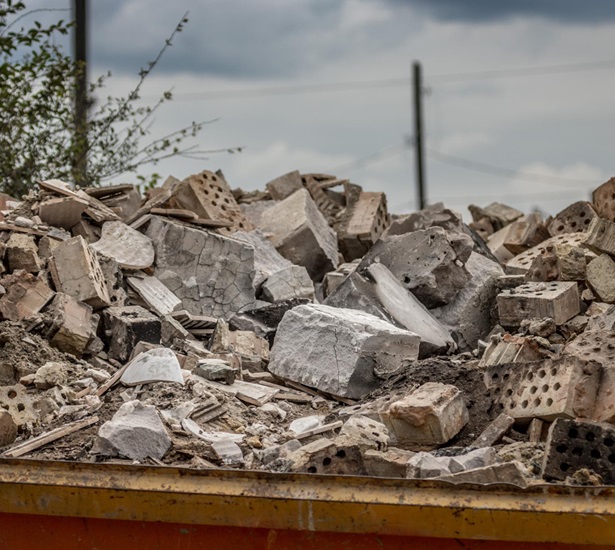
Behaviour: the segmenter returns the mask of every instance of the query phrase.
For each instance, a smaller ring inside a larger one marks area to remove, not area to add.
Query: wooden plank
[[[65,436],[85,428],[98,422],[100,417],[95,416],[84,419],[62,426],[21,443],[4,452],[2,456],[13,458],[20,457],[49,443],[57,440]]]

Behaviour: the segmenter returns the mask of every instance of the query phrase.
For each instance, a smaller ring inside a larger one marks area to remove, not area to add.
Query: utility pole
[[[420,63],[415,60],[412,65],[413,99],[414,121],[414,140],[416,164],[416,184],[419,209],[425,208],[426,204],[424,167],[423,140],[422,99],[422,72]]]
[[[87,0],[73,0],[73,13],[75,22],[74,39],[74,59],[77,65],[78,71],[75,90],[74,121],[74,131],[73,148],[74,152],[73,173],[75,183],[79,186],[87,186],[87,152],[88,148],[87,137],[87,120],[88,110],[87,87],[88,78],[87,63]]]

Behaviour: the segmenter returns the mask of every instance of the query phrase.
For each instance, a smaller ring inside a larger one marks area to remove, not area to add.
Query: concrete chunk
[[[443,353],[455,348],[454,343],[447,330],[432,315],[398,280],[383,264],[375,263],[367,268],[368,279],[356,272],[350,274],[346,280],[326,299],[325,304],[333,306],[360,310],[378,317],[386,321],[417,334],[421,338],[420,351],[420,356],[425,357],[435,353]]]
[[[341,397],[356,398],[362,397],[379,386],[379,377],[397,371],[405,360],[417,358],[420,338],[411,332],[400,329],[373,316],[362,312],[321,305],[311,304],[297,307],[286,313],[279,326],[272,351],[269,369],[273,374]]]
[[[454,249],[445,231],[437,226],[425,230],[417,231],[399,236],[392,236],[381,239],[374,245],[364,258],[357,269],[361,271],[374,263],[379,262],[388,268],[398,280],[428,308],[438,307],[450,302],[457,293],[470,279],[470,275]]]
[[[516,461],[502,463],[460,472],[455,474],[441,476],[437,478],[440,481],[445,481],[449,483],[458,484],[466,483],[471,484],[487,485],[496,484],[509,484],[524,488],[526,487],[528,483],[523,471],[523,467]]]
[[[22,233],[14,232],[10,236],[6,246],[6,256],[10,271],[23,270],[30,273],[38,273],[44,265],[38,255],[38,248],[35,242],[34,236]]]
[[[46,311],[51,326],[46,335],[51,345],[64,352],[70,353],[80,358],[85,351],[90,341],[95,335],[92,329],[92,308],[88,305],[64,293],[57,293]]]
[[[472,252],[465,266],[472,277],[448,304],[439,308],[432,309],[431,314],[449,331],[459,348],[464,351],[475,349],[479,340],[485,337],[491,330],[496,320],[494,315],[497,279],[505,273],[497,263],[478,253]]]
[[[141,341],[159,345],[161,338],[161,322],[156,316],[140,306],[125,306],[123,307],[111,307],[106,309],[103,314],[104,323],[109,345],[109,357],[123,362],[127,360],[136,344]]]
[[[100,454],[120,455],[135,460],[143,460],[150,457],[160,460],[171,446],[171,441],[163,424],[154,406],[150,405],[145,405],[138,401],[129,401],[121,406],[111,420],[105,423],[100,427],[95,448]]]
[[[146,233],[154,243],[156,254],[156,266],[154,275],[182,301],[184,309],[195,315],[208,315],[228,318],[241,309],[252,304],[255,300],[253,284],[254,270],[254,250],[252,246],[234,239],[199,229],[194,229],[173,221],[153,216]]]
[[[541,319],[547,317],[553,318],[556,324],[560,325],[577,315],[580,311],[580,303],[577,282],[529,282],[514,289],[502,291],[497,297],[498,308],[500,323],[504,326],[519,326],[524,319]]]
[[[154,248],[151,239],[123,222],[119,221],[108,221],[103,224],[101,238],[96,242],[90,245],[92,249],[101,254],[114,260],[122,267],[128,269],[144,269],[150,267],[154,261]]]
[[[615,303],[615,261],[607,254],[602,254],[587,264],[586,271],[587,282],[598,299],[603,302],[612,304]]]
[[[278,177],[272,180],[266,184],[266,187],[273,199],[280,201],[285,199],[297,191],[303,188],[303,185],[300,173],[297,171],[293,171]]]
[[[305,267],[292,265],[271,275],[262,285],[262,290],[263,298],[270,302],[275,303],[298,298],[303,298],[314,301],[314,285]]]
[[[331,271],[337,267],[338,262],[337,239],[336,235],[320,212],[307,190],[301,189],[264,212],[261,219],[263,232],[271,234],[270,240],[281,255],[297,265],[301,265],[307,269],[311,277],[316,281],[321,281],[327,271]]]
[[[87,303],[95,309],[108,306],[110,301],[100,264],[96,256],[88,247],[84,239],[79,236],[65,241],[57,246],[50,261],[52,265],[51,273],[58,290],[70,295],[80,301]]]
[[[18,271],[0,280],[0,284],[5,288],[6,293],[0,297],[0,314],[2,319],[17,321],[30,317],[41,311],[44,306],[51,301],[55,294],[43,281],[24,271]]]
[[[382,420],[389,429],[392,445],[413,450],[437,446],[447,442],[458,433],[469,420],[469,415],[461,391],[454,386],[435,382],[428,382],[404,398],[394,402],[389,406],[388,410],[381,415]]]
[[[250,232],[238,231],[233,234],[233,238],[247,243],[254,248],[254,288],[257,292],[264,281],[274,274],[293,265],[291,262],[283,257],[259,229]]]

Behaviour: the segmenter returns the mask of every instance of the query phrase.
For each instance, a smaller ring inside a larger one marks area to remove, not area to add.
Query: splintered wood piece
[[[45,445],[56,440],[90,426],[98,422],[100,417],[96,416],[84,419],[62,426],[21,443],[4,452],[2,456],[12,458],[20,457]]]
[[[198,218],[196,219],[189,220],[189,224],[190,223],[197,225],[206,227],[219,228],[227,228],[232,227],[233,223],[229,221],[222,220],[208,219]]]
[[[150,213],[154,215],[161,215],[170,217],[174,217],[179,219],[192,220],[198,219],[197,214],[189,210],[184,209],[172,208],[162,208],[159,207],[151,209]]]
[[[150,213],[152,208],[160,207],[171,198],[172,194],[172,189],[164,189],[158,193],[150,199],[140,208],[131,216],[125,221],[129,225],[131,224],[143,216]]]
[[[130,184],[117,184],[119,185],[114,185],[102,187],[96,187],[84,189],[87,194],[95,198],[100,199],[114,195],[119,194],[124,194],[134,189],[134,185]]]
[[[97,396],[100,397],[107,391],[117,383],[118,383],[120,379],[130,364],[130,361],[123,366],[106,382],[101,386],[99,388],[96,393]]]

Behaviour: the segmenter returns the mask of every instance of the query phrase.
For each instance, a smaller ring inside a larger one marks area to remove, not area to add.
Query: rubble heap
[[[77,190],[58,180],[44,181],[20,201],[4,196],[0,227],[0,440],[2,456],[91,461],[123,461],[205,468],[226,467],[301,472],[440,479],[455,483],[615,483],[615,205],[615,178],[596,189],[592,202],[577,202],[548,220],[499,204],[469,207],[473,220],[469,225],[440,203],[406,216],[389,216],[385,194],[364,191],[349,181],[324,174],[288,173],[268,183],[264,192],[232,191],[222,174],[205,171],[182,180],[171,177],[143,198],[132,184]]]

